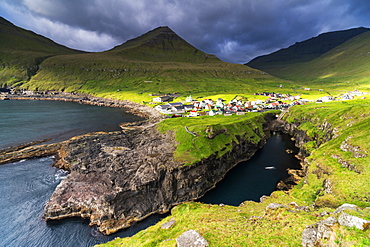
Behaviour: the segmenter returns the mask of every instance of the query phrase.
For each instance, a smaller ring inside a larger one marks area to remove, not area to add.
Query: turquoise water
[[[118,124],[124,122],[139,121],[141,117],[126,113],[122,108],[113,108],[88,105],[84,105],[72,102],[44,101],[4,100],[0,102],[0,149],[7,147],[44,139],[51,138],[55,141],[65,140],[76,135],[97,131],[112,131],[120,129]]]

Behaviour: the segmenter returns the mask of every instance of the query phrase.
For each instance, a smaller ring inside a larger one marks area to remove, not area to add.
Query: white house
[[[334,100],[332,96],[322,96],[324,97],[320,97],[317,101],[326,102],[333,101]]]
[[[199,115],[197,111],[190,111],[190,112],[189,116],[192,117],[200,116]]]
[[[155,109],[164,114],[170,114],[171,112],[172,106],[168,105],[170,104],[167,104],[163,105],[157,105],[155,108]]]
[[[189,95],[186,99],[186,103],[187,101],[188,103],[193,101],[191,94],[190,97]]]
[[[153,97],[153,101],[156,102],[167,102],[172,100],[172,97],[168,96],[162,96],[154,98]]]

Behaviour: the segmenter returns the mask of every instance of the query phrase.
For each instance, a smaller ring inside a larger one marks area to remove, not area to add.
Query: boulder
[[[302,234],[302,246],[307,247],[321,246],[321,240],[332,240],[335,236],[335,235],[332,228],[337,222],[336,218],[332,217],[329,217],[329,218],[306,227]]]
[[[193,230],[189,230],[185,232],[176,239],[177,246],[180,247],[205,247],[210,245],[208,243],[197,231]]]
[[[346,213],[342,213],[339,217],[338,220],[339,224],[343,226],[350,227],[355,227],[361,230],[365,230],[370,228],[370,221],[368,221],[358,217],[350,215]]]
[[[338,214],[345,210],[349,210],[358,211],[359,207],[355,206],[357,205],[349,204],[346,203],[337,208],[334,212],[334,214]]]
[[[175,220],[171,220],[171,221],[165,223],[161,225],[161,229],[169,229],[173,227],[176,222]]]
[[[269,209],[285,208],[288,206],[282,205],[284,204],[274,203],[270,203],[266,208],[266,210]]]

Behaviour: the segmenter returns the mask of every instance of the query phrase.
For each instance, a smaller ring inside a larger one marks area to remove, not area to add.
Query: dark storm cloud
[[[296,0],[188,0],[63,0],[1,0],[0,5],[0,14],[15,24],[51,38],[57,42],[73,48],[91,51],[97,51],[106,50],[159,26],[168,25],[179,35],[193,45],[206,52],[215,54],[222,59],[229,62],[244,63],[257,56],[271,52],[317,35],[323,32],[346,29],[361,26],[370,27],[370,1],[364,0],[310,0],[306,1]]]

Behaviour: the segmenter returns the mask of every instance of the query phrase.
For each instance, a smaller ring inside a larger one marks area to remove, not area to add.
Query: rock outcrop
[[[176,204],[197,199],[202,196],[224,177],[227,172],[239,162],[250,158],[260,148],[264,145],[269,135],[267,127],[262,134],[256,129],[255,133],[260,133],[261,141],[257,144],[244,140],[239,140],[238,144],[232,143],[234,149],[220,157],[213,155],[192,165],[185,165],[174,160],[173,155],[176,145],[174,138],[170,133],[160,134],[153,125],[152,127],[145,128],[124,132],[104,133],[87,135],[83,138],[72,139],[60,149],[57,165],[62,168],[71,170],[69,176],[61,182],[45,207],[44,219],[51,220],[77,216],[90,219],[90,224],[98,226],[100,231],[106,234],[110,234],[118,230],[129,226],[131,222],[140,220],[154,213],[164,213]],[[266,113],[266,122],[274,119]]]
[[[325,214],[322,213],[321,217],[325,215],[332,215],[324,220],[318,222],[314,224],[307,226],[304,230],[302,234],[302,246],[306,247],[323,246],[342,246],[346,246],[343,241],[340,245],[336,244],[339,242],[338,237],[340,230],[337,229],[341,226],[344,227],[356,227],[357,229],[365,231],[370,229],[370,221],[349,214],[343,211],[352,212],[359,212],[366,216],[366,212],[362,212],[364,210],[353,204],[344,204],[339,207],[332,213],[325,212]]]
[[[309,226],[306,227],[302,234],[302,246],[304,247],[325,246],[338,246],[334,244],[335,234],[333,229],[335,225],[336,223],[337,225],[337,219],[334,217],[330,217],[326,219]],[[320,243],[324,240],[329,241],[329,245],[323,245]]]
[[[281,120],[275,120],[270,127],[272,130],[279,131],[286,133],[292,136],[292,138],[295,142],[295,144],[300,150],[298,156],[304,158],[310,154],[303,148],[301,147],[308,142],[313,141],[316,143],[316,147],[318,147],[322,144],[332,139],[335,135],[335,129],[327,122],[325,122],[319,126],[316,127],[321,130],[325,135],[319,138],[318,136],[312,137],[308,136],[304,130],[299,129],[300,122],[291,123]]]
[[[208,243],[197,231],[193,230],[189,230],[185,232],[176,239],[177,246],[180,247],[206,247],[210,245]]]

